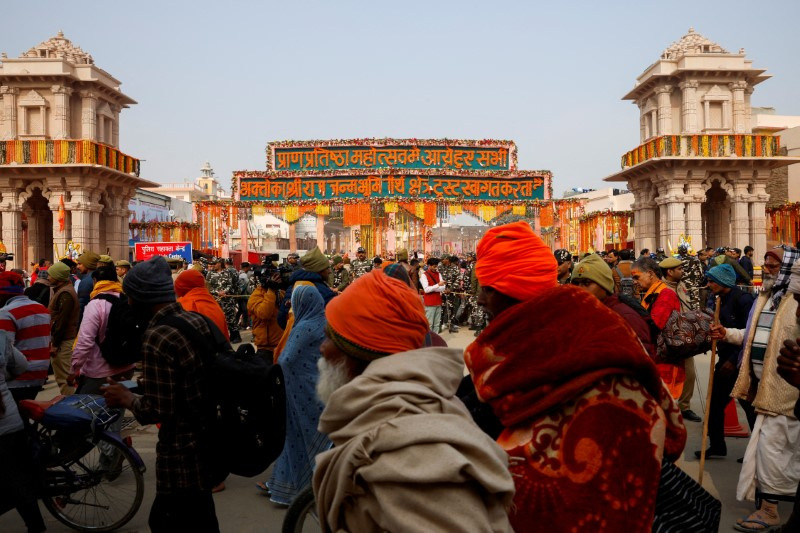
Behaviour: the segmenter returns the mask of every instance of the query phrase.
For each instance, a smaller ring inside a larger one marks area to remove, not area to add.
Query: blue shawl
[[[316,386],[319,376],[317,362],[320,356],[319,348],[324,338],[325,320],[323,299],[316,288],[311,286],[297,286],[291,295],[291,306],[295,314],[295,323],[278,361],[284,373],[286,392],[286,438],[283,451],[275,464],[272,476],[268,483],[272,500],[278,503],[288,505],[300,491],[310,484],[316,455],[330,447],[330,440],[316,429],[324,406],[316,394]]]

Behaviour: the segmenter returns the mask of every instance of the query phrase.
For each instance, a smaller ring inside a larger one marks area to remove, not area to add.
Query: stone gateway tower
[[[84,250],[108,253],[115,258],[128,258],[128,203],[137,187],[155,185],[139,178],[139,161],[118,151],[120,111],[137,102],[121,92],[119,81],[95,65],[91,56],[73,44],[60,33],[56,36],[32,48],[16,59],[9,59],[4,53],[0,59],[0,221],[2,240],[8,251],[15,254],[14,266],[24,268],[30,262],[63,254],[67,242],[72,241]]]
[[[634,87],[623,99],[633,101],[640,110],[640,146],[622,156],[622,171],[608,177],[606,181],[623,181],[634,194],[634,227],[636,248],[676,247],[682,236],[689,238],[694,249],[706,246],[754,246],[756,257],[762,257],[766,250],[765,206],[769,197],[766,188],[772,170],[797,162],[800,158],[780,157],[779,138],[766,135],[752,135],[750,98],[755,86],[769,78],[763,69],[754,68],[742,49],[733,54],[691,29],[688,33],[664,51],[659,59],[639,76]]]

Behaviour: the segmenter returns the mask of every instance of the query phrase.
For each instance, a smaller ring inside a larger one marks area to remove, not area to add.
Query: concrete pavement
[[[229,477],[226,481],[226,490],[214,496],[216,508],[222,531],[246,533],[260,531],[279,531],[285,512],[284,508],[273,504],[254,487],[255,482],[267,479],[270,471],[254,478]],[[744,438],[727,438],[728,457],[721,459],[710,459],[706,461],[704,486],[722,501],[723,511],[720,532],[731,531],[736,518],[749,514],[753,508],[752,502],[736,502],[735,495],[740,466],[735,460],[743,456],[748,440]],[[132,521],[119,531],[126,532],[147,532],[147,518],[154,495],[155,485],[155,446],[158,434],[154,425],[135,430],[133,437],[133,445],[143,458],[148,469],[145,475],[145,493],[142,507]],[[694,451],[699,450],[702,433],[702,423],[686,422],[688,437],[683,460],[680,465],[696,479],[699,463],[694,457]],[[696,356],[697,386],[692,401],[692,409],[703,416],[708,378],[710,354]],[[441,334],[451,347],[465,348],[474,339],[472,331],[464,328],[453,335],[446,332]],[[24,530],[23,523],[14,510],[0,516],[0,531],[11,533]],[[44,518],[50,532],[66,532],[71,530],[58,523],[41,505]],[[52,398],[58,391],[52,381],[40,395],[40,399]],[[791,511],[791,505],[782,503],[780,509],[781,517],[785,522]],[[241,333],[244,341],[249,342],[251,333],[247,331]],[[744,414],[739,408],[739,414],[742,425],[747,426]]]

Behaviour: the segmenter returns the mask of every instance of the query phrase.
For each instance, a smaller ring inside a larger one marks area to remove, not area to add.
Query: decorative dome
[[[23,53],[19,58],[54,58],[63,59],[74,64],[94,64],[92,56],[73,44],[70,40],[66,39],[62,31],[59,31],[57,35]]]
[[[689,28],[688,33],[682,37],[679,41],[672,43],[662,54],[661,59],[678,59],[683,56],[689,54],[716,54],[723,53],[728,54],[729,52],[716,43],[695,32],[693,28]]]

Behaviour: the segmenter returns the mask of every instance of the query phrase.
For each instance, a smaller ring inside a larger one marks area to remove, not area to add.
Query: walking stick
[[[706,453],[706,445],[708,433],[708,422],[710,413],[714,371],[717,347],[717,340],[712,338],[711,349],[711,356],[705,414],[703,424],[703,430],[701,444],[701,451],[698,482],[702,486]],[[720,305],[720,296],[716,296],[715,301],[714,325],[719,325]]]

